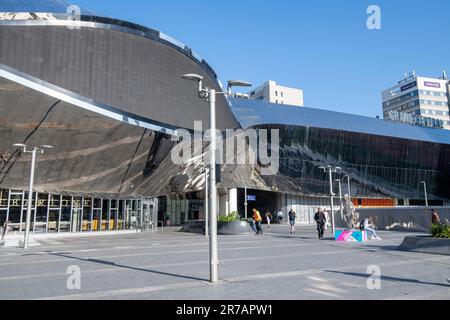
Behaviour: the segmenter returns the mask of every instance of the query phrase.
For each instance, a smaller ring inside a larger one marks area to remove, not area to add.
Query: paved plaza
[[[380,232],[383,241],[371,241],[365,244],[335,242],[330,239],[322,241],[317,240],[314,228],[310,226],[297,227],[296,235],[290,235],[288,226],[277,225],[265,230],[264,236],[219,236],[219,275],[221,280],[218,285],[209,285],[208,280],[209,239],[201,235],[181,233],[176,229],[167,229],[162,233],[144,233],[83,237],[76,237],[41,240],[41,246],[24,251],[20,249],[0,248],[0,299],[86,299],[91,300],[108,299],[221,300],[225,299],[238,300],[357,299],[450,299],[450,284],[446,281],[450,276],[450,257],[397,251],[396,248],[408,233]],[[67,272],[70,266],[76,266],[81,272],[81,289],[69,290],[67,284],[69,276]],[[368,269],[371,265],[381,270],[381,288],[369,290],[368,285]]]

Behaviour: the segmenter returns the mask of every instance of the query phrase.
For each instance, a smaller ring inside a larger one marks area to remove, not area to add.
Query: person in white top
[[[278,210],[277,217],[278,223],[279,223],[281,224],[284,218],[284,213],[280,210],[279,212]]]
[[[375,230],[372,227],[371,229],[372,221],[372,217],[365,219],[361,222],[362,225],[361,230],[367,231],[367,232],[371,234],[371,239],[374,240],[382,240],[377,234]]]

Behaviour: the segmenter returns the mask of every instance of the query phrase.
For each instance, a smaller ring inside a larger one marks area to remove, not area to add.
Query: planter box
[[[255,233],[251,228],[248,222],[237,221],[235,222],[218,222],[218,234],[221,235],[236,235],[249,234],[253,234]]]
[[[218,235],[237,235],[254,234],[254,232],[251,228],[248,222],[243,222],[239,221],[235,222],[222,222],[218,221],[217,231]],[[186,223],[181,230],[181,232],[197,233],[201,234],[205,234],[205,221],[201,220],[196,221],[191,221]]]
[[[405,238],[403,242],[398,249],[404,251],[408,251],[413,252],[434,254],[443,255],[450,255],[450,239],[442,239],[424,236],[410,236]]]
[[[336,230],[335,239],[336,241],[341,242],[361,242],[359,243],[367,242],[367,233],[366,231],[356,230],[351,230],[348,229],[344,230]]]

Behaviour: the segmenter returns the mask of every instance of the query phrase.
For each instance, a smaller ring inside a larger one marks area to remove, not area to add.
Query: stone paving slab
[[[317,240],[314,228],[307,226],[298,226],[296,235],[290,235],[288,225],[274,225],[261,236],[219,236],[219,270],[220,284],[209,285],[209,241],[207,237],[182,233],[173,228],[162,233],[120,234],[94,238],[76,237],[58,239],[57,243],[47,243],[40,247],[27,249],[0,248],[0,299],[92,299],[213,300],[235,300],[248,299],[255,300],[330,299],[343,300],[352,299],[450,299],[450,284],[446,281],[450,276],[450,257],[427,254],[398,251],[398,246],[409,233],[389,232],[379,232],[383,240],[364,243],[339,243],[332,240],[329,234],[326,240]],[[81,269],[81,290],[71,290],[67,289],[67,269],[72,265]],[[369,277],[368,266],[376,266],[381,272],[381,288],[370,290],[367,285]]]

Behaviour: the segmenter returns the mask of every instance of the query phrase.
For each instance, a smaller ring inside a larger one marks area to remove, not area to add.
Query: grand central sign
[[[389,116],[388,120],[390,120],[396,122],[400,122],[409,124],[414,125],[440,129],[444,128],[444,123],[442,120],[431,118],[424,117],[415,115],[408,113],[394,111],[390,110],[392,111],[389,111]]]
[[[32,202],[32,207],[44,207],[57,208],[62,207],[67,208],[65,207],[82,208],[90,208],[92,201],[89,199],[84,199],[83,202],[80,200],[66,200],[64,199],[60,201],[57,198],[56,200],[50,199],[50,201],[43,199],[39,199],[36,204],[34,198]],[[15,199],[10,199],[10,207],[28,207],[28,200],[26,199],[22,200],[20,197]],[[0,207],[8,207],[8,199],[0,199]]]

